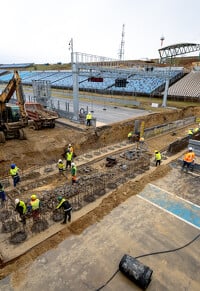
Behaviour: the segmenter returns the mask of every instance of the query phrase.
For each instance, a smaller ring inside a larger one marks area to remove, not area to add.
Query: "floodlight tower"
[[[122,29],[121,41],[119,53],[119,58],[120,60],[124,60],[124,48],[125,40],[124,42],[125,32],[125,24],[123,24]]]
[[[160,39],[161,43],[161,48],[165,39],[163,35],[162,35]]]

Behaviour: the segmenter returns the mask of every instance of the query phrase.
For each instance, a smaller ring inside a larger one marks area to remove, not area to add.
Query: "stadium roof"
[[[175,44],[170,46],[164,47],[158,50],[160,55],[160,59],[162,60],[163,59],[170,58],[174,57],[178,55],[181,55],[193,52],[200,51],[200,44],[190,43],[178,43],[180,44]]]
[[[0,69],[7,68],[26,68],[32,66],[33,66],[34,63],[25,63],[17,64],[13,63],[15,64],[0,64]]]

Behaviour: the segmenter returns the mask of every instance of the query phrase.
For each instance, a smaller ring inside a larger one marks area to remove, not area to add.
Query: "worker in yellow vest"
[[[73,156],[73,152],[69,150],[66,152],[66,169],[68,169],[68,167],[71,168],[71,165]]]
[[[20,182],[19,169],[15,164],[11,164],[10,169],[10,174],[13,180],[13,184],[15,188],[17,184],[18,183]]]
[[[161,157],[162,159],[161,153],[157,150],[155,150],[155,154],[156,168],[158,164],[159,166],[161,163]]]
[[[63,159],[59,159],[57,164],[58,170],[59,168],[59,173],[62,174],[63,174],[63,173],[65,170],[65,166],[62,160]]]
[[[188,131],[188,135],[189,139],[192,138],[193,134],[193,129],[189,129]]]
[[[86,124],[87,126],[91,126],[92,115],[91,112],[87,112],[89,113],[86,115]]]
[[[128,133],[128,141],[131,142],[133,134],[133,132],[132,131]]]
[[[39,219],[40,212],[40,208],[41,204],[40,201],[34,193],[32,196],[31,194],[31,198],[28,208],[28,210],[31,211],[34,222],[35,221]]]
[[[16,210],[19,214],[21,219],[21,222],[24,224],[22,225],[26,225],[26,218],[25,216],[27,211],[27,207],[24,201],[21,200],[17,198],[15,200],[15,212]]]

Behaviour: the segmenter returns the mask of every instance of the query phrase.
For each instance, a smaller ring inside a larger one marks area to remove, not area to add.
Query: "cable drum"
[[[134,258],[128,255],[124,255],[121,260],[119,264],[119,270],[127,277],[132,281],[138,286],[144,290],[147,288],[151,281],[151,277],[153,272],[150,268],[144,265]]]

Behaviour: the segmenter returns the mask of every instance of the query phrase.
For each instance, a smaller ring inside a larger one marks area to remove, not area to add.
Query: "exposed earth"
[[[105,160],[100,157],[110,153],[120,161],[120,155],[133,146],[127,143],[127,135],[133,123],[132,119],[125,124],[121,123],[96,129],[92,128],[88,129],[84,127],[77,129],[57,125],[55,129],[47,129],[36,131],[26,127],[27,140],[9,140],[4,144],[0,144],[1,177],[7,184],[6,188],[11,202],[7,209],[9,210],[15,197],[19,197],[25,200],[29,198],[32,193],[36,193],[40,197],[54,193],[55,197],[57,193],[65,194],[69,191],[75,191],[70,188],[70,173],[66,172],[64,176],[59,176],[56,166],[58,159],[63,157],[64,150],[69,143],[73,144],[77,156],[75,160],[78,166],[79,179],[86,176],[91,178],[93,174],[103,173],[99,179],[100,183],[103,176],[111,172],[120,179],[120,170],[125,165],[130,167],[132,162],[120,162],[112,168],[105,168]],[[189,128],[196,125],[192,124],[168,133],[152,137],[147,140],[148,152],[141,155],[134,165],[135,175],[131,176],[132,170],[127,172],[128,179],[114,180],[109,176],[110,184],[119,182],[119,185],[108,188],[108,181],[105,177],[102,183],[107,183],[106,190],[94,200],[90,200],[90,194],[85,201],[81,195],[72,201],[76,205],[82,203],[82,207],[73,213],[73,221],[68,227],[63,226],[58,223],[48,223],[52,220],[49,213],[47,230],[41,229],[22,243],[17,245],[10,244],[6,241],[12,234],[1,234],[1,253],[2,267],[0,271],[0,279],[13,273],[12,283],[16,287],[21,286],[25,272],[17,272],[17,265],[24,267],[43,253],[55,247],[66,238],[74,234],[81,234],[85,229],[101,220],[114,209],[129,198],[141,192],[149,182],[173,192],[177,186],[176,182],[180,177],[181,173],[175,169],[180,166],[176,163],[176,159],[183,156],[184,151],[169,156],[165,152],[169,144],[186,136]],[[200,116],[200,108],[191,109],[181,111],[164,113],[158,113],[146,119],[149,127],[168,122],[178,119],[190,116]],[[195,192],[199,182],[197,178],[193,178],[193,187],[189,193],[186,187],[188,177],[184,176],[183,183],[178,185],[180,196],[200,206],[200,200],[196,197]],[[22,180],[17,189],[13,189],[12,182],[8,176],[9,167],[11,163],[15,163],[20,168]],[[155,168],[153,156],[156,148],[164,153],[163,163],[159,168]],[[85,192],[94,192],[96,188],[103,191],[105,187],[99,188],[95,185],[98,177],[94,176],[85,187]],[[52,213],[55,205],[54,200],[49,212]],[[27,227],[32,228],[32,220]],[[170,166],[174,160],[175,167]],[[11,260],[9,264],[5,262]]]

